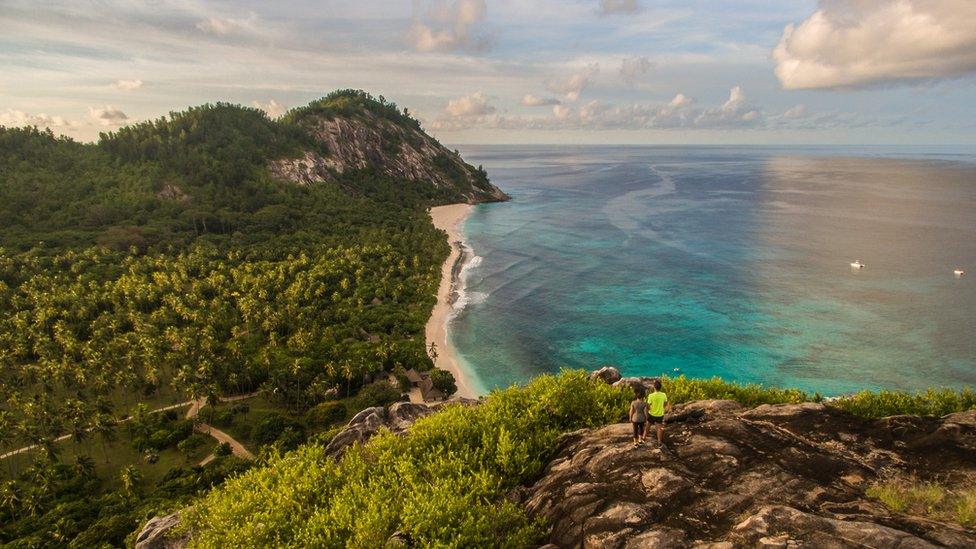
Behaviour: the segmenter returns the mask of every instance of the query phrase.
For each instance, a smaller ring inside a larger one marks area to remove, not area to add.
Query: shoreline
[[[446,232],[451,251],[441,268],[441,275],[437,295],[437,300],[425,328],[425,344],[428,349],[432,342],[436,347],[438,357],[434,362],[435,367],[451,372],[456,381],[457,391],[452,398],[476,398],[480,396],[471,375],[467,374],[462,367],[456,351],[449,341],[447,326],[453,312],[454,305],[459,297],[460,274],[469,257],[464,246],[464,238],[460,228],[474,206],[468,204],[453,204],[433,207],[429,210],[434,226]]]

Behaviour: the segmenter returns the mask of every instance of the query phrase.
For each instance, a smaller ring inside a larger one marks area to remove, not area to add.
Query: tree
[[[141,488],[140,484],[143,478],[142,474],[133,464],[125,467],[120,471],[119,478],[122,491],[126,496],[131,497],[135,495]]]
[[[453,395],[457,390],[456,380],[451,372],[441,369],[435,369],[429,372],[430,378],[434,388],[442,392],[447,397]]]

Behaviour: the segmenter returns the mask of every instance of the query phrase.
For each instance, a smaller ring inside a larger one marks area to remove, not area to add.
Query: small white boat
[[[859,260],[855,260],[855,261],[850,263],[852,269],[862,269],[866,267],[866,265]]]
[[[965,271],[961,268],[956,268],[954,271],[954,275],[957,277],[962,277],[965,273]]]

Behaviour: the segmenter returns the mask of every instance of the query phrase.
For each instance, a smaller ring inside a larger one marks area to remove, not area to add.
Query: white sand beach
[[[437,301],[425,330],[427,348],[433,342],[436,347],[438,355],[434,366],[451,372],[456,380],[458,390],[455,397],[475,398],[479,397],[477,389],[462,369],[455,350],[451,345],[448,337],[447,328],[453,309],[451,294],[457,281],[456,276],[459,269],[454,268],[461,254],[460,242],[464,240],[460,227],[472,208],[470,204],[455,204],[431,208],[430,213],[436,227],[447,232],[451,253],[442,266],[440,283],[438,288]]]

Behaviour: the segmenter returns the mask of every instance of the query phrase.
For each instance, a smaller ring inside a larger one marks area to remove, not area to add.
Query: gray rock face
[[[429,184],[438,189],[454,191],[458,198],[470,203],[508,200],[507,195],[478,175],[476,170],[423,131],[400,125],[367,111],[355,115],[320,117],[310,131],[319,145],[319,151],[307,151],[301,158],[277,160],[269,167],[273,177],[305,185],[337,180],[336,175],[353,170],[368,168],[400,180],[407,184]]]
[[[592,380],[600,380],[608,384],[613,384],[620,380],[622,376],[617,368],[610,366],[605,366],[591,373],[590,378]]]
[[[634,547],[811,547],[870,547],[875,548],[976,547],[976,534],[956,526],[892,511],[863,495],[867,485],[894,472],[918,475],[924,479],[976,474],[976,412],[933,418],[863,420],[821,404],[777,405],[746,409],[733,401],[698,401],[676,407],[666,426],[667,449],[658,449],[655,443],[633,449],[630,424],[616,424],[593,430],[582,430],[564,436],[541,479],[521,492],[518,498],[533,516],[547,519],[553,526],[549,543],[557,547],[629,548]]]
[[[387,409],[383,407],[373,407],[362,410],[351,419],[343,430],[333,437],[326,447],[326,454],[338,457],[350,446],[357,443],[362,444],[378,432],[381,428],[385,428],[395,433],[405,432],[415,421],[436,411],[439,406],[434,406],[405,402],[399,402],[392,405]]]
[[[171,531],[180,524],[180,518],[178,512],[164,517],[156,517],[147,522],[136,538],[135,549],[182,549],[188,546],[189,540],[188,535],[176,535]]]
[[[635,392],[641,392],[646,393],[652,391],[653,383],[659,378],[643,376],[641,377],[628,377],[622,378],[612,384],[612,386],[617,387],[624,385],[630,386]]]

